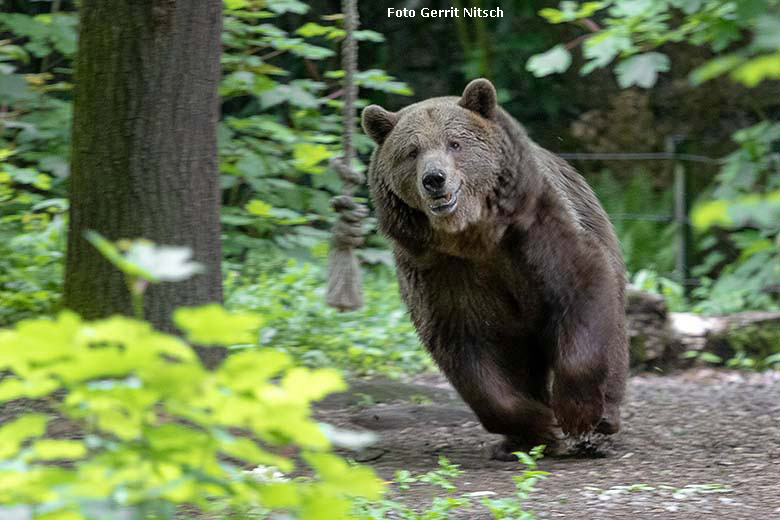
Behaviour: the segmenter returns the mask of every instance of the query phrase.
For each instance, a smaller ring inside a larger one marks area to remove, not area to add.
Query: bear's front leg
[[[562,437],[560,429],[555,426],[555,417],[548,404],[547,367],[533,365],[527,360],[505,358],[502,367],[497,364],[496,357],[501,348],[484,341],[464,344],[452,341],[444,342],[431,341],[432,354],[459,394],[475,413],[487,432],[504,435],[504,440],[490,447],[490,458],[508,461],[517,460],[514,451],[527,451],[538,445],[546,445],[548,452],[555,452]]]
[[[605,409],[604,388],[606,377],[606,365],[598,359],[584,361],[581,356],[571,353],[571,345],[562,346],[560,359],[556,362],[554,370],[552,390],[551,406],[561,429],[566,435],[581,435],[594,431],[603,418]]]
[[[567,435],[579,435],[597,431],[604,433],[615,433],[619,428],[619,406],[623,397],[628,367],[628,355],[623,294],[624,276],[621,268],[612,261],[597,238],[589,236],[554,213],[546,215],[529,229],[527,259],[540,276],[546,301],[551,310],[549,327],[553,352],[553,377],[551,406],[560,427]]]
[[[613,277],[607,276],[579,286],[577,291],[560,311],[554,315],[557,345],[553,362],[553,379],[551,405],[562,431],[570,435],[580,435],[596,431],[607,434],[616,433],[619,428],[619,406],[623,396],[627,371],[627,348],[622,301]]]

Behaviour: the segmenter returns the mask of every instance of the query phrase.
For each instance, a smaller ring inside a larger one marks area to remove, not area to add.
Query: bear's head
[[[457,233],[486,218],[490,199],[500,181],[506,154],[506,135],[497,121],[499,110],[494,86],[487,79],[477,79],[467,85],[461,97],[442,97],[429,99],[406,107],[395,113],[375,105],[367,106],[362,113],[363,130],[379,145],[372,160],[371,182],[373,191],[381,196],[391,197],[395,216],[402,210],[420,220],[424,214],[431,229],[449,233]]]

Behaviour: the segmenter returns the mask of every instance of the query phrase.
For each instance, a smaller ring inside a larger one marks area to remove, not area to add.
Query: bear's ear
[[[496,90],[492,83],[488,80],[483,78],[472,80],[466,87],[458,104],[462,107],[478,113],[486,118],[491,118],[495,111],[497,104]]]
[[[368,105],[362,112],[362,125],[364,132],[378,144],[382,144],[385,140],[387,136],[395,126],[398,120],[397,114],[386,110],[378,105]]]

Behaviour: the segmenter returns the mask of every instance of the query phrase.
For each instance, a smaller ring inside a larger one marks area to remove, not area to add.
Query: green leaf
[[[299,506],[301,502],[302,497],[299,491],[296,487],[294,483],[288,482],[270,482],[263,486],[259,491],[262,503],[266,507],[285,509],[292,507]]]
[[[78,512],[71,510],[59,510],[55,511],[50,511],[35,515],[35,520],[87,520],[87,518]]]
[[[366,88],[402,95],[412,95],[412,90],[408,85],[399,81],[394,81],[394,78],[383,71],[375,69],[368,69],[370,70],[359,71],[356,75],[355,79],[357,84],[362,88]],[[333,77],[342,77],[343,71],[338,72],[342,74],[334,74]]]
[[[260,216],[269,216],[273,208],[271,205],[259,200],[255,199],[246,204],[245,209],[248,212],[253,215]]]
[[[126,260],[116,244],[109,241],[96,232],[88,229],[84,234],[86,239],[111,263],[127,275],[138,277],[148,280],[154,279],[152,274],[138,266]]]
[[[731,73],[731,77],[749,87],[754,87],[766,79],[776,79],[780,78],[780,52],[770,54],[761,56],[751,59],[735,68]]]
[[[539,15],[546,19],[550,23],[555,24],[572,21],[589,17],[599,10],[607,5],[607,3],[598,1],[586,2],[580,5],[576,2],[570,1],[565,1],[560,4],[561,9],[546,8],[539,10]]]
[[[710,352],[705,352],[700,353],[698,358],[702,361],[713,364],[721,364],[723,361],[721,357],[717,355]]]
[[[275,0],[268,3],[268,8],[278,14],[282,14],[290,12],[297,14],[303,14],[308,13],[309,7],[306,3],[295,0]]]
[[[368,41],[372,42],[381,43],[385,41],[385,37],[381,33],[371,30],[359,30],[354,32],[354,38],[358,41]]]
[[[702,0],[670,0],[671,5],[680,9],[687,14],[693,14],[701,8]]]
[[[220,451],[230,456],[255,465],[271,466],[286,472],[292,471],[294,467],[293,463],[288,459],[271,453],[260,448],[257,443],[250,439],[245,437],[237,437],[231,436],[229,440],[222,442],[220,447]]]
[[[77,35],[76,31],[77,19],[74,13],[65,13],[61,12],[49,16],[50,31],[49,36],[55,49],[65,56],[71,57],[76,53],[77,45]],[[35,18],[40,20],[44,15],[40,15]]]
[[[778,364],[780,364],[780,353],[776,353],[766,357],[763,361],[764,364],[768,366],[772,366]]]
[[[323,26],[312,22],[308,22],[297,29],[296,33],[304,37],[313,37],[318,36],[327,35],[337,28],[325,26]]]
[[[277,105],[286,102],[302,108],[315,108],[320,104],[317,98],[302,88],[292,85],[278,85],[269,90],[259,93],[259,97],[262,107],[266,109]]]
[[[346,386],[339,372],[331,369],[322,369],[312,370],[301,367],[297,367],[290,370],[282,380],[282,387],[286,389],[297,398],[305,402],[320,399],[326,395],[333,392],[345,390]]]
[[[560,73],[565,71],[569,68],[572,59],[571,54],[564,45],[560,44],[543,53],[532,56],[527,62],[526,69],[537,77],[545,76],[554,73]]]
[[[626,17],[624,18],[638,17],[644,15],[655,6],[652,4],[661,5],[663,4],[655,0],[627,0],[614,2],[609,14],[616,17]]]
[[[551,8],[544,8],[539,11],[539,15],[547,20],[549,23],[556,24],[566,21],[566,18],[563,12],[557,9]]]
[[[695,85],[700,85],[705,82],[715,78],[730,71],[739,65],[745,62],[746,58],[742,56],[734,54],[730,54],[710,60],[693,70],[690,74],[690,80]]]
[[[760,239],[754,241],[741,251],[739,257],[740,261],[744,261],[756,254],[770,251],[774,250],[775,245],[771,240],[767,239]]]
[[[0,427],[0,460],[9,458],[17,453],[22,442],[31,437],[36,437],[41,436],[45,432],[46,426],[50,418],[42,414],[27,414],[10,421]]]
[[[780,18],[775,14],[764,14],[755,22],[755,35],[752,44],[754,48],[768,51],[780,49]]]
[[[38,439],[32,446],[32,454],[35,459],[46,460],[71,460],[81,458],[85,456],[87,452],[86,448],[81,441],[57,439]]]
[[[621,88],[627,88],[634,85],[644,88],[650,88],[656,83],[659,72],[665,72],[669,70],[669,58],[664,54],[656,52],[651,52],[633,56],[622,61],[614,68],[617,75],[618,82]]]
[[[224,0],[224,5],[226,9],[233,10],[242,9],[250,6],[249,0]]]
[[[581,69],[581,74],[586,74],[597,68],[603,67],[610,63],[613,59],[621,53],[627,52],[633,48],[631,40],[627,35],[615,30],[604,30],[585,40],[583,47],[583,54],[585,58],[589,60]]]
[[[7,103],[12,105],[17,102],[27,100],[34,97],[33,93],[30,91],[27,83],[22,75],[14,74],[0,74],[0,102]]]
[[[721,226],[726,227],[730,226],[732,222],[728,213],[729,203],[725,200],[715,200],[699,204],[691,211],[691,222],[696,229],[701,230],[705,230],[714,226]]]
[[[306,173],[316,174],[322,172],[323,168],[319,164],[333,155],[326,146],[321,144],[302,143],[294,146],[293,151],[294,164],[297,169]]]
[[[376,500],[382,495],[383,485],[375,476],[371,468],[350,466],[341,458],[335,455],[326,453],[310,453],[302,453],[303,459],[325,480],[339,487],[342,491],[353,495]]]
[[[7,401],[24,397],[29,398],[37,398],[45,396],[60,388],[60,383],[46,374],[34,373],[23,379],[16,379],[9,376],[0,381],[0,403]]]
[[[227,358],[220,367],[217,376],[222,382],[239,391],[251,390],[256,388],[292,365],[292,361],[287,354],[273,350],[246,350],[234,354]]]
[[[256,330],[262,325],[262,318],[258,315],[251,313],[230,312],[225,310],[220,304],[211,304],[200,307],[194,308],[181,308],[176,310],[173,315],[173,322],[186,333],[188,340],[196,344],[229,346],[234,344],[251,343],[256,342]]]
[[[17,61],[24,63],[29,63],[30,58],[28,54],[23,47],[16,45],[6,44],[0,43],[0,53],[4,54],[10,57],[12,60]]]

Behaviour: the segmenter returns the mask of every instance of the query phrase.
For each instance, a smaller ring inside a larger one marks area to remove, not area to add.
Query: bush
[[[62,261],[65,243],[64,220],[62,216],[51,217],[45,213],[34,215],[26,213],[3,216],[0,201],[0,326],[9,324],[18,320],[44,314],[51,314],[55,311],[61,297],[62,287]]]
[[[381,373],[391,375],[419,372],[433,366],[429,357],[422,348],[400,298],[397,283],[391,270],[379,267],[372,269],[366,273],[364,288],[365,294],[365,306],[357,312],[342,313],[325,305],[326,271],[321,265],[281,259],[276,262],[263,257],[265,266],[257,271],[250,268],[245,274],[227,274],[227,306],[257,312],[265,317],[258,339],[259,348],[272,346],[294,356],[297,361],[309,366],[336,366],[354,374],[364,375]]]
[[[0,403],[24,398],[47,404],[40,413],[25,411],[0,426],[0,505],[20,506],[40,518],[108,518],[121,510],[135,518],[172,517],[177,506],[185,504],[200,511],[288,511],[298,518],[322,518],[321,511],[328,511],[328,518],[347,518],[353,496],[377,499],[383,487],[369,469],[350,465],[330,452],[328,438],[309,415],[311,402],[345,386],[337,371],[296,368],[288,355],[271,349],[246,350],[230,356],[214,373],[204,369],[191,348],[181,339],[155,331],[147,323],[121,317],[86,323],[70,312],[53,319],[25,320],[12,329],[0,330],[0,370],[7,371],[0,384]],[[177,310],[174,321],[194,340],[223,345],[250,341],[261,322],[259,315],[229,313],[214,305],[201,308]],[[309,479],[260,478],[245,469],[260,465],[288,474],[296,470],[292,458],[281,454],[280,446],[298,446]],[[64,419],[71,426],[64,435],[52,426]]]
[[[667,273],[673,271],[675,250],[673,237],[674,225],[663,220],[663,214],[670,214],[672,210],[672,190],[658,190],[653,184],[652,176],[642,169],[636,169],[628,182],[620,182],[611,171],[606,170],[591,180],[593,188],[614,225],[628,270],[633,273],[643,269],[647,269]]]

